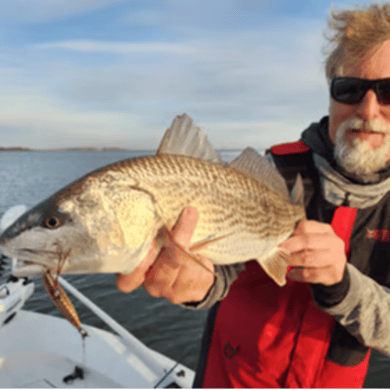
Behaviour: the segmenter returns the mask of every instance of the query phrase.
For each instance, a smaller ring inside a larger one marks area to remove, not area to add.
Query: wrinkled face
[[[356,104],[344,104],[331,99],[329,112],[330,116],[329,127],[329,136],[335,147],[335,160],[348,171],[357,175],[375,172],[384,167],[390,158],[390,105],[385,105],[378,102],[375,92],[369,89],[361,102]],[[345,71],[343,76],[370,79],[390,78],[390,40],[388,40],[370,57],[366,59],[352,69]]]

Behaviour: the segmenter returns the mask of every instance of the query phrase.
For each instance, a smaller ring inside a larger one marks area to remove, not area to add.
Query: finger
[[[193,207],[187,207],[181,213],[178,220],[173,228],[171,232],[173,237],[175,241],[184,247],[188,247],[196,226],[199,218],[199,214],[197,208]]]
[[[322,268],[325,267],[334,267],[335,269],[339,269],[344,267],[346,261],[346,257],[344,253],[334,253],[330,251],[326,250],[317,250],[313,251],[309,250],[303,250],[303,251],[291,254],[289,256],[283,257],[289,266],[296,267]]]
[[[195,264],[190,273],[184,272],[180,272],[178,277],[172,287],[173,294],[168,298],[174,304],[185,302],[198,302],[202,301],[212,285],[213,285],[215,277],[213,273],[205,272],[203,268]],[[213,269],[213,266],[210,260],[202,256],[199,256],[199,260],[208,268]]]
[[[343,272],[337,271],[330,267],[317,268],[305,267],[298,267],[290,270],[287,276],[290,279],[298,282],[317,283],[325,285],[331,285],[337,283],[341,281],[343,276]]]
[[[120,274],[116,275],[116,285],[119,290],[125,293],[128,293],[134,290],[140,286],[141,286],[144,280],[144,274],[143,276],[141,272],[135,272],[135,274],[133,275],[124,275]]]
[[[174,284],[180,273],[181,263],[177,261],[174,255],[170,256],[167,254],[170,252],[167,248],[163,248],[160,252],[158,259],[149,270],[143,283],[142,286],[152,297],[168,297],[171,293]]]
[[[183,249],[178,246],[188,247],[193,233],[199,218],[199,214],[196,208],[192,207],[188,207],[183,210],[171,232],[171,236],[178,245],[171,245],[167,242],[158,255],[158,256],[152,267],[149,269],[143,282],[143,286],[150,295],[157,297],[166,295],[164,291],[170,291],[175,280],[178,276],[178,274],[182,265]]]
[[[333,228],[328,224],[312,220],[306,220],[298,223],[295,228],[293,235],[298,235],[315,233],[319,234],[323,233],[325,234],[327,233],[334,234]]]
[[[156,260],[153,265],[149,270],[146,276],[145,281],[150,280],[156,281],[156,276],[159,276],[161,280],[165,278],[169,279],[175,276],[177,272],[179,267],[181,266],[180,255],[176,249],[176,247],[163,247],[160,251]]]
[[[171,302],[175,304],[184,302],[197,301],[201,301],[214,281],[214,274],[206,271],[196,263],[181,264],[176,268],[172,269],[164,262],[161,266],[153,267],[147,278],[143,284],[144,289],[151,295],[155,297],[163,297]],[[208,268],[213,269],[212,261],[200,255],[199,260]]]
[[[334,233],[312,233],[308,234],[293,235],[289,238],[278,246],[288,253],[292,254],[303,251],[327,251],[332,250],[336,252],[340,251],[344,251],[345,243]]]
[[[305,267],[297,267],[292,269],[288,272],[287,277],[292,280],[300,282],[317,283],[319,279],[319,277],[316,269]]]
[[[127,293],[134,290],[140,286],[144,281],[146,276],[145,276],[152,265],[156,254],[156,244],[154,240],[148,253],[142,263],[131,273],[126,275],[122,274],[116,274],[116,284],[118,289],[123,292]]]

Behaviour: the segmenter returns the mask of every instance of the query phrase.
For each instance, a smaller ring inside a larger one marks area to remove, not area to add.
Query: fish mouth
[[[43,265],[33,261],[20,259],[16,258],[12,258],[12,266],[11,271],[14,276],[19,277],[23,277],[37,275],[41,275],[46,271],[46,267],[43,266]]]
[[[44,262],[38,261],[43,253],[47,254],[47,251],[45,251],[23,248],[25,249],[18,250],[17,256],[13,257],[12,255],[12,274],[17,277],[21,277],[37,275],[41,275],[49,268],[42,263]],[[52,255],[55,255],[54,251]]]

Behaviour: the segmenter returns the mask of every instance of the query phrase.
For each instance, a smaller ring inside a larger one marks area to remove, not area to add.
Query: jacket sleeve
[[[390,358],[390,289],[382,286],[372,279],[366,276],[359,271],[351,264],[347,264],[347,271],[349,275],[349,288],[344,298],[338,303],[332,306],[324,305],[319,302],[314,291],[314,299],[319,307],[326,312],[330,314],[354,336],[363,344],[374,349]]]
[[[228,293],[229,289],[231,285],[236,279],[241,271],[245,269],[245,263],[237,263],[239,264],[226,265],[220,266],[216,265],[214,271],[216,275],[214,282],[208,293],[202,302],[190,302],[180,305],[188,309],[198,310],[211,308],[215,303],[225,298]]]

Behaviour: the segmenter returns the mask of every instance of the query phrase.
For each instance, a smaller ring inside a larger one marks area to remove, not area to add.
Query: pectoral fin
[[[185,261],[189,259],[194,261],[206,270],[216,276],[214,272],[208,268],[197,258],[196,254],[191,253],[190,250],[185,249],[174,240],[171,233],[168,228],[164,226],[160,229],[156,238],[157,243],[159,247],[174,248],[181,253],[181,258]]]
[[[205,248],[210,244],[214,243],[229,236],[233,234],[234,233],[230,233],[221,236],[212,238],[210,239],[206,239],[195,244],[188,249],[192,252],[195,252]]]
[[[270,252],[268,256],[258,259],[259,264],[270,277],[280,286],[284,286],[286,283],[286,276],[288,268],[288,265],[284,258],[288,257],[288,254],[277,247]]]

